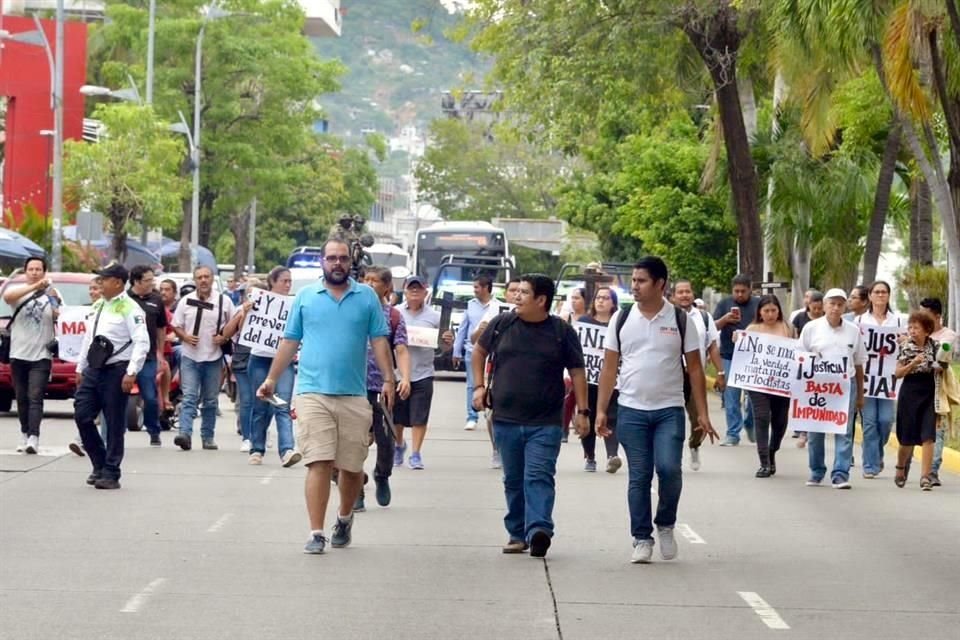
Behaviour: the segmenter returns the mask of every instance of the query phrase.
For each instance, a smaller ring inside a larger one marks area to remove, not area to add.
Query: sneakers
[[[848,480],[840,477],[838,477],[832,481],[832,488],[840,490],[848,490],[852,488],[852,486]]]
[[[586,459],[584,466],[584,471],[589,472],[597,472],[597,465],[596,460]]]
[[[28,454],[37,454],[39,450],[39,441],[37,436],[30,435],[27,439],[26,445],[23,451]]]
[[[398,467],[403,465],[405,454],[407,447],[406,442],[403,445],[395,448],[393,465],[396,467]]]
[[[491,457],[490,467],[493,469],[498,469],[502,468],[502,460],[501,456],[499,452],[495,450],[492,454]]]
[[[80,457],[85,457],[85,452],[81,440],[78,438],[68,445],[69,450],[76,455]]]
[[[352,532],[353,518],[352,513],[348,520],[344,520],[338,514],[331,539],[331,546],[335,548],[342,548],[348,546],[352,540]]]
[[[938,472],[931,472],[928,476],[930,479],[933,487],[938,487],[942,486],[939,477]]]
[[[28,441],[28,437],[26,433],[21,433],[20,438],[18,444],[16,448],[16,452],[20,453],[24,452],[27,446]]]
[[[465,425],[464,428],[465,431],[472,431],[476,429],[477,425],[477,421],[475,420],[468,420]]]
[[[876,473],[868,472],[863,472],[862,476],[864,480],[865,479],[874,479],[878,478]]]
[[[529,545],[525,542],[521,540],[515,540],[511,539],[502,548],[502,554],[521,554],[525,552],[529,549]]]
[[[263,458],[262,454],[258,452],[254,452],[249,455],[248,460],[248,465],[262,465]]]
[[[386,507],[390,504],[392,496],[388,478],[383,478],[381,479],[375,479],[376,490],[375,492],[376,500],[379,506]]]
[[[365,497],[363,491],[361,491],[356,500],[353,507],[353,511],[354,513],[366,511],[365,504]]]
[[[202,448],[205,450],[218,450],[219,448],[216,442],[212,439],[204,439],[202,442]]]
[[[807,487],[817,487],[822,485],[823,478],[810,477],[805,484]]]
[[[114,478],[101,477],[95,481],[93,486],[99,490],[113,490],[120,489],[121,487],[119,480]]]
[[[159,434],[150,434],[149,439],[149,445],[152,447],[158,447],[162,446],[162,442]]]
[[[291,467],[295,465],[302,460],[302,454],[295,450],[288,450],[281,458],[283,467],[287,468]]]
[[[649,564],[652,560],[653,548],[654,544],[652,540],[639,540],[635,539],[633,543],[633,551],[631,557],[631,563],[638,564]]]
[[[660,553],[663,560],[672,560],[678,556],[678,549],[674,535],[674,527],[658,527],[657,528],[660,547]]]
[[[251,441],[247,439],[244,439],[241,444],[240,451],[241,452],[249,452],[251,448]]]
[[[726,437],[718,446],[725,447],[734,447],[739,445],[739,441],[734,439],[730,437]]]
[[[700,451],[699,447],[697,448],[690,448],[690,466],[693,471],[698,471],[701,466],[700,455]]]
[[[174,444],[182,449],[182,450],[187,451],[191,450],[192,446],[192,440],[191,436],[181,433],[174,438]]]
[[[409,458],[408,463],[409,468],[415,470],[423,470],[424,467],[421,456],[419,452],[413,452]]]
[[[545,530],[539,529],[531,534],[529,546],[530,557],[542,558],[546,556],[548,550],[551,545],[551,537]]]
[[[302,553],[309,554],[324,554],[327,542],[327,538],[320,534],[312,534],[311,539],[306,544]]]

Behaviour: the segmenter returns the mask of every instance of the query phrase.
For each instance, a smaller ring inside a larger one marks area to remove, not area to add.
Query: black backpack
[[[683,376],[683,390],[685,403],[689,402],[691,394],[691,389],[689,377],[686,366],[683,348],[684,346],[688,320],[687,313],[678,306],[674,306],[676,321],[679,330],[681,346],[680,349],[680,359]],[[622,350],[621,331],[631,311],[635,305],[631,307],[621,310],[617,318],[616,331],[617,340],[622,360]]]

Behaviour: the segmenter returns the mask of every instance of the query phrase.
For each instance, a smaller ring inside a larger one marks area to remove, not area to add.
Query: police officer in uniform
[[[145,315],[140,305],[129,297],[124,288],[128,278],[127,269],[118,264],[111,264],[99,272],[102,284],[102,298],[93,304],[91,314],[87,320],[87,330],[81,349],[81,359],[77,366],[77,390],[75,398],[75,419],[82,442],[94,468],[86,482],[98,489],[120,489],[120,467],[124,451],[125,419],[128,396],[145,361],[150,344]],[[100,437],[94,420],[102,411],[106,424],[106,442]]]

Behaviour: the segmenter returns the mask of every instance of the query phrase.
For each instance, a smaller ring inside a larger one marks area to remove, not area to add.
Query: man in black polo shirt
[[[150,341],[150,347],[144,364],[137,377],[137,384],[143,405],[144,426],[149,434],[151,446],[161,446],[160,434],[158,390],[156,380],[158,367],[166,367],[167,363],[163,356],[163,348],[167,323],[165,306],[161,296],[154,290],[155,274],[149,266],[137,265],[130,270],[129,281],[131,286],[127,294],[144,310]]]

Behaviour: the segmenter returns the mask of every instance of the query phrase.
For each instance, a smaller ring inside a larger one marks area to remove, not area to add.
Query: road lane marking
[[[229,520],[233,517],[233,513],[227,513],[222,516],[206,530],[209,533],[215,533],[221,530]]]
[[[124,613],[137,613],[142,607],[157,588],[161,586],[166,580],[166,578],[156,578],[142,590],[129,599],[125,605],[120,611]]]
[[[755,592],[743,592],[737,591],[738,595],[748,604],[767,626],[772,629],[782,630],[786,630],[790,629],[789,625],[782,619],[772,606],[771,606]]]
[[[695,532],[692,529],[688,524],[677,524],[676,527],[680,534],[691,544],[706,544],[705,540]]]
[[[261,479],[261,484],[266,485],[270,484],[273,478],[277,477],[280,473],[279,470],[272,471],[266,476]]]

